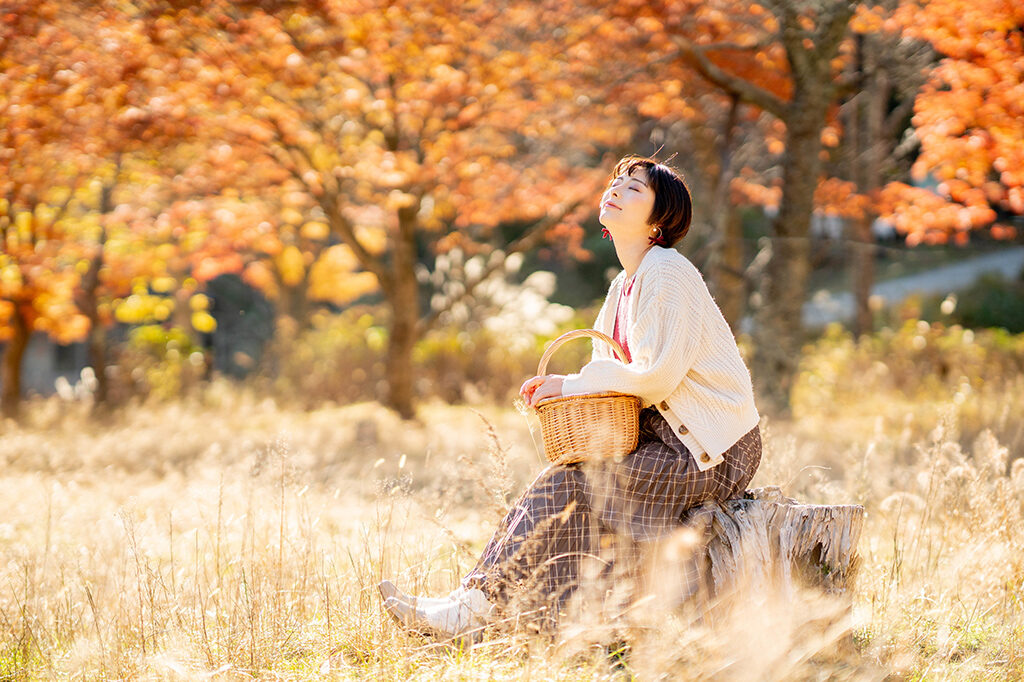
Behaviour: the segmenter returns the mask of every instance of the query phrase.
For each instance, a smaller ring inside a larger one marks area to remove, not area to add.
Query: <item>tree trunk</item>
[[[88,341],[88,357],[96,379],[96,391],[93,397],[93,409],[97,410],[105,408],[109,398],[109,380],[107,374],[107,335],[99,314],[100,295],[99,291],[100,283],[99,274],[105,261],[105,247],[108,237],[105,222],[103,222],[95,251],[90,259],[88,268],[82,277],[80,287],[75,298],[76,305],[89,320],[90,326]],[[112,193],[120,173],[121,165],[121,153],[115,156],[115,170],[113,182],[106,184],[102,187],[98,208],[101,217],[101,221],[105,221],[114,208]]]
[[[191,294],[189,289],[179,287],[173,291],[174,306],[171,317],[171,326],[178,329],[188,337],[190,344],[195,345],[198,341],[198,336],[196,331],[192,326],[191,320],[192,312],[190,304]]]
[[[89,261],[89,266],[81,281],[80,289],[76,298],[76,304],[90,322],[90,328],[88,340],[88,352],[89,362],[94,372],[97,384],[93,405],[96,410],[107,404],[109,393],[109,383],[106,370],[107,362],[107,340],[106,333],[99,315],[99,273],[103,264],[106,239],[106,230],[102,228],[96,252]],[[103,194],[107,194],[106,187]],[[110,207],[105,207],[107,212]]]
[[[384,262],[373,257],[359,241],[352,226],[340,211],[336,199],[325,194],[320,203],[332,227],[353,250],[363,267],[377,276],[391,314],[386,359],[385,378],[388,390],[383,402],[405,419],[414,418],[414,378],[412,356],[415,344],[425,326],[421,325],[419,305],[419,285],[416,279],[417,247],[418,216],[423,194],[418,194],[413,202],[397,211],[398,227],[390,252],[390,262],[385,266]]]
[[[100,252],[91,259],[88,270],[83,277],[80,291],[76,297],[76,304],[89,321],[90,326],[87,344],[88,348],[88,361],[93,370],[97,383],[93,399],[94,409],[107,403],[109,393],[106,366],[107,362],[106,333],[99,316],[98,308],[97,275],[103,260],[101,245]]]
[[[388,389],[386,404],[406,420],[414,417],[414,372],[412,358],[414,346],[418,338],[419,312],[419,288],[415,275],[416,252],[415,231],[419,202],[398,210],[399,228],[393,254],[393,266],[385,291],[392,315],[390,323],[386,362],[386,378]]]
[[[874,327],[874,316],[870,306],[870,298],[875,278],[875,257],[874,238],[871,228],[874,216],[867,210],[864,215],[854,222],[853,283],[853,291],[855,303],[854,334],[858,336],[871,333]]]
[[[781,590],[784,595],[792,595],[802,587],[816,587],[832,593],[843,593],[850,589],[859,564],[857,549],[865,514],[863,505],[810,505],[785,497],[777,487],[753,489],[746,498],[720,503],[707,503],[688,512],[684,519],[687,529],[679,539],[688,551],[680,552],[680,543],[669,540],[658,546],[650,564],[658,571],[652,582],[664,602],[681,603],[695,599],[712,599],[731,589],[738,588],[761,594],[770,589]]]
[[[97,319],[90,315],[91,326],[88,345],[89,361],[95,374],[97,386],[94,396],[94,408],[101,409],[105,407],[109,398],[109,381],[107,375],[107,337],[105,328],[99,323]]]
[[[730,201],[731,181],[734,175],[732,158],[735,137],[734,133],[740,102],[739,96],[731,95],[729,111],[724,127],[720,149],[719,173],[713,190],[715,214],[712,219],[713,231],[713,240],[716,246],[710,257],[711,289],[724,317],[734,332],[738,330],[738,325],[742,315],[746,289],[743,268],[742,232],[739,213]]]
[[[386,377],[388,388],[386,404],[393,409],[404,419],[411,419],[415,414],[413,405],[414,401],[413,388],[414,376],[412,358],[413,350],[416,340],[415,329],[419,316],[410,313],[406,301],[416,302],[416,290],[411,295],[407,293],[401,297],[402,302],[392,302],[393,314],[389,331],[386,364]]]
[[[284,306],[284,313],[294,320],[297,334],[311,327],[311,319],[309,311],[308,289],[309,285],[309,268],[307,268],[301,281],[294,285],[281,285],[281,299]]]
[[[724,225],[724,240],[718,272],[720,282],[717,289],[716,298],[723,315],[735,334],[739,329],[739,324],[743,316],[747,292],[747,286],[744,270],[742,217],[736,207],[730,204],[722,209],[725,214]]]
[[[814,195],[821,167],[820,152],[820,132],[824,122],[826,102],[820,95],[795,96],[787,119],[786,150],[783,162],[783,193],[778,214],[774,221],[770,256],[766,266],[758,309],[752,373],[761,406],[777,416],[787,416],[790,410],[789,397],[803,342],[802,312],[806,294],[809,271],[809,233]]]
[[[878,42],[870,36],[858,36],[857,44],[858,66],[864,76],[864,87],[857,97],[859,101],[853,109],[854,122],[853,171],[858,193],[871,196],[882,186],[881,169],[885,144],[883,129],[891,88],[885,73],[881,71],[878,62]],[[873,313],[870,307],[870,298],[875,279],[875,252],[874,237],[871,228],[876,213],[870,209],[854,225],[855,248],[853,262],[853,290],[855,302],[854,331],[856,335],[871,333],[874,327]]]
[[[15,303],[10,322],[12,330],[12,336],[8,341],[3,355],[2,368],[2,377],[0,377],[0,412],[6,417],[15,419],[19,416],[20,410],[22,366],[23,357],[30,337],[30,329],[19,304]]]

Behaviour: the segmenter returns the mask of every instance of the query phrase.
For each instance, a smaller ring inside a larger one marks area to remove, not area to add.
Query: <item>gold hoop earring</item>
[[[658,245],[663,246],[669,246],[662,237],[662,230],[656,226],[650,230],[648,239],[650,246]]]

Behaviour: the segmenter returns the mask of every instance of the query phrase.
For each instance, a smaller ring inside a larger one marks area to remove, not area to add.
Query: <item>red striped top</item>
[[[630,296],[633,284],[633,278],[629,278],[622,288],[617,304],[615,321],[613,333],[613,337],[622,347],[625,352],[626,362],[631,362],[631,355],[629,349],[625,330],[627,323],[627,310]]]

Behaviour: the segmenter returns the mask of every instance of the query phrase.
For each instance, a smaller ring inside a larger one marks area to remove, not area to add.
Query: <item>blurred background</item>
[[[614,162],[626,153],[653,154],[683,170],[696,204],[693,228],[678,248],[700,268],[748,357],[763,412],[791,416],[811,387],[848,377],[857,386],[865,362],[885,384],[906,394],[982,382],[985,372],[1020,371],[1024,321],[1024,83],[1024,9],[1008,2],[695,2],[329,2],[3,1],[0,7],[0,323],[3,413],[14,418],[42,398],[88,404],[99,415],[134,401],[162,401],[201,391],[214,379],[232,381],[302,410],[327,403],[377,401],[410,418],[423,400],[508,404],[550,340],[569,328],[589,326],[618,261],[596,222],[598,198]],[[588,347],[561,351],[556,370],[570,371],[586,360]],[[853,349],[824,372],[820,363],[839,343]],[[934,351],[933,337],[976,363]]]

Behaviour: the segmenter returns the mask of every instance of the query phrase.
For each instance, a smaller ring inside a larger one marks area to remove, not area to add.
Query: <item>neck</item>
[[[626,277],[632,277],[638,268],[644,256],[651,247],[648,243],[629,243],[621,244],[617,241],[615,245],[617,256],[626,273]]]

